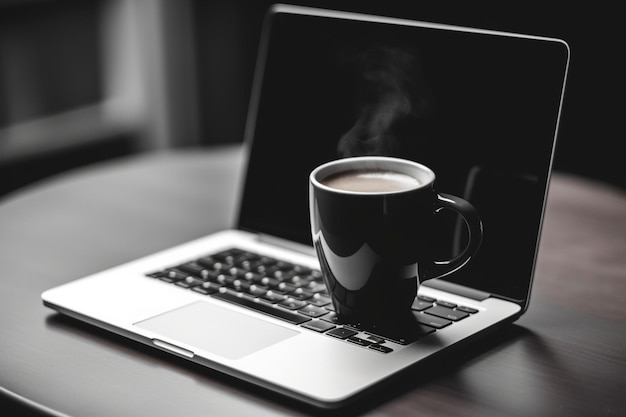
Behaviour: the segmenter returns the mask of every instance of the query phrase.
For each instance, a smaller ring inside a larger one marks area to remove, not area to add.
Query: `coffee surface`
[[[418,180],[408,175],[392,171],[374,170],[352,170],[330,175],[319,182],[329,187],[345,191],[372,193],[397,192],[417,188],[421,185]]]

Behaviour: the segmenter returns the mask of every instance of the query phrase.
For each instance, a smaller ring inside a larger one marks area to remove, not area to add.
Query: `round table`
[[[286,416],[317,414],[314,410],[244,383],[58,314],[42,306],[40,295],[45,289],[233,225],[244,153],[238,145],[143,154],[94,165],[51,178],[0,199],[0,331],[0,408],[36,414],[88,416],[188,416],[225,415]],[[609,186],[557,173],[551,184],[530,309],[517,323],[491,335],[453,358],[408,375],[381,389],[377,398],[341,413],[374,416],[487,416],[626,415],[626,218],[626,194]]]

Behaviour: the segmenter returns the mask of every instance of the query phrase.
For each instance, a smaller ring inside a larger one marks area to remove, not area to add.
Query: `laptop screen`
[[[514,36],[381,19],[364,20],[326,15],[293,14],[283,11],[273,15],[260,55],[248,129],[250,156],[238,227],[311,245],[308,205],[308,175],[312,169],[323,162],[351,155],[386,155],[407,158],[429,166],[436,174],[435,187],[438,191],[464,197],[478,209],[484,225],[484,240],[479,252],[465,268],[445,279],[515,300],[524,300],[529,292],[568,59],[568,47],[561,41]],[[465,232],[455,214],[443,212],[435,218],[442,232],[433,244],[443,260],[464,248]]]

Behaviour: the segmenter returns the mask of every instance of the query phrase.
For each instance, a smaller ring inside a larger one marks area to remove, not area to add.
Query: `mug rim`
[[[316,187],[326,191],[341,194],[345,194],[378,196],[383,195],[408,193],[425,188],[432,184],[435,179],[435,173],[428,167],[420,163],[410,160],[402,158],[383,156],[358,156],[337,159],[324,163],[315,168],[309,175],[310,183]],[[385,169],[410,176],[418,180],[419,186],[404,190],[372,192],[342,190],[325,185],[317,178],[323,173],[323,178],[340,172],[354,170],[367,169],[372,168]],[[417,169],[420,175],[415,174]],[[398,166],[405,169],[397,169]],[[393,164],[393,168],[388,166]]]

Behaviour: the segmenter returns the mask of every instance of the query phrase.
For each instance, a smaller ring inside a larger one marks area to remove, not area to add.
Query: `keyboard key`
[[[236,277],[230,275],[224,274],[219,274],[217,278],[217,282],[220,284],[228,286],[232,286],[232,285],[236,279]]]
[[[162,275],[157,278],[160,280],[169,283],[174,283],[178,281],[170,278],[166,275]]]
[[[441,300],[438,300],[436,303],[438,306],[445,307],[452,309],[458,306],[457,305],[457,304]]]
[[[257,272],[262,273],[267,276],[274,277],[276,277],[275,274],[277,271],[281,271],[279,267],[276,265],[271,265],[263,263],[265,264],[257,268]]]
[[[264,278],[264,274],[263,274],[250,271],[244,274],[243,278],[251,282],[258,284],[260,284],[263,278]]]
[[[179,266],[178,269],[185,272],[198,277],[201,277],[204,271],[207,271],[206,267],[205,267],[200,264],[196,262],[190,262]]]
[[[416,311],[422,311],[427,309],[433,306],[433,302],[424,301],[418,298],[416,298],[413,303],[412,305],[412,309]]]
[[[301,325],[302,327],[322,333],[335,328],[336,326],[328,322],[320,320],[312,320],[310,321],[305,323]]]
[[[314,293],[310,291],[303,288],[297,288],[296,290],[291,293],[291,296],[298,299],[303,300],[305,300],[311,298],[314,294]]]
[[[220,274],[216,271],[210,270],[206,269],[208,270],[203,271],[201,275],[201,278],[206,281],[218,282],[217,281]]]
[[[455,309],[466,313],[473,314],[478,313],[479,309],[478,311],[477,309],[465,306],[459,306]]]
[[[201,287],[192,287],[194,288],[190,288],[194,291],[200,293],[204,295],[208,295],[212,293],[213,292],[207,291],[209,290],[204,289]]]
[[[237,291],[238,292],[243,292],[248,293],[250,288],[252,285],[251,283],[245,280],[239,279],[238,279],[234,281],[233,282],[229,287]]]
[[[296,288],[304,287],[308,286],[311,282],[315,282],[311,280],[313,278],[310,276],[305,276],[296,274],[287,281]]]
[[[367,336],[367,340],[368,340],[372,343],[384,343],[385,341],[385,339],[379,336],[375,336],[370,334],[370,335]]]
[[[358,332],[347,328],[340,327],[327,332],[326,334],[333,337],[341,339],[346,339],[350,337],[354,336],[358,334]]]
[[[309,304],[306,305],[306,306],[298,310],[299,313],[306,315],[310,317],[317,318],[323,316],[329,312],[326,309]]]
[[[261,296],[265,294],[269,289],[266,287],[259,285],[251,285],[248,290],[247,292],[252,295],[255,296]]]
[[[311,319],[303,315],[284,309],[274,307],[268,304],[254,301],[248,298],[242,297],[226,292],[224,293],[218,292],[211,295],[212,297],[246,307],[285,321],[294,324],[301,324],[311,320]]]
[[[232,265],[219,262],[217,262],[213,264],[213,270],[221,274],[227,274],[232,267]]]
[[[327,290],[326,286],[323,282],[311,281],[306,286],[307,289],[314,293],[321,293],[326,291]]]
[[[204,282],[198,287],[191,288],[194,290],[202,289],[208,293],[214,293],[218,291],[221,287],[222,286],[218,284],[213,282]],[[200,292],[204,292],[202,291],[197,291]]]
[[[165,277],[166,277],[172,281],[169,282],[179,281],[184,279],[190,275],[176,269],[170,269],[165,271]]]
[[[261,279],[260,283],[265,286],[272,288],[277,287],[281,282],[279,279],[266,276]]]
[[[453,310],[449,308],[443,307],[439,305],[439,304],[425,311],[425,313],[429,314],[446,319],[454,321],[458,321],[463,319],[469,316],[469,314],[458,310]]]
[[[175,283],[175,285],[185,288],[191,288],[197,286],[198,286],[204,283],[205,282],[201,280],[192,276],[189,276],[184,279]]]
[[[245,275],[248,271],[245,269],[240,268],[236,267],[232,267],[228,269],[228,274],[238,279],[245,279]]]
[[[382,353],[389,353],[393,351],[393,349],[387,346],[384,346],[380,344],[371,344],[367,347],[370,349],[372,349]]]
[[[425,325],[432,327],[436,329],[441,329],[451,324],[453,322],[446,319],[431,315],[423,313],[419,313],[415,312],[414,315],[418,322]]]
[[[256,270],[260,265],[261,267],[262,263],[259,259],[253,259],[250,258],[246,259],[242,259],[238,262],[237,263],[238,266],[249,271]]]
[[[286,308],[290,310],[297,310],[302,308],[306,306],[307,304],[306,302],[289,297],[284,300],[278,303],[277,305],[281,307]]]
[[[356,344],[360,346],[367,346],[373,343],[363,338],[362,338],[354,336],[350,337],[349,336],[346,340],[349,342]]]
[[[339,320],[339,316],[334,312],[329,312],[324,316],[320,318],[323,320],[331,323],[338,324],[342,324],[340,318]]]
[[[293,292],[296,288],[294,285],[286,282],[282,282],[275,288],[285,293],[289,293]]]
[[[287,297],[279,293],[269,290],[264,294],[259,297],[262,300],[269,301],[267,302],[274,303],[278,303],[284,301]]]
[[[295,276],[298,274],[294,270],[280,269],[276,269],[272,274],[272,276],[282,282],[282,281],[286,281],[290,280]]]
[[[311,298],[307,299],[307,302],[316,306],[321,307],[326,306],[331,303],[331,298],[320,294],[316,294]]]

